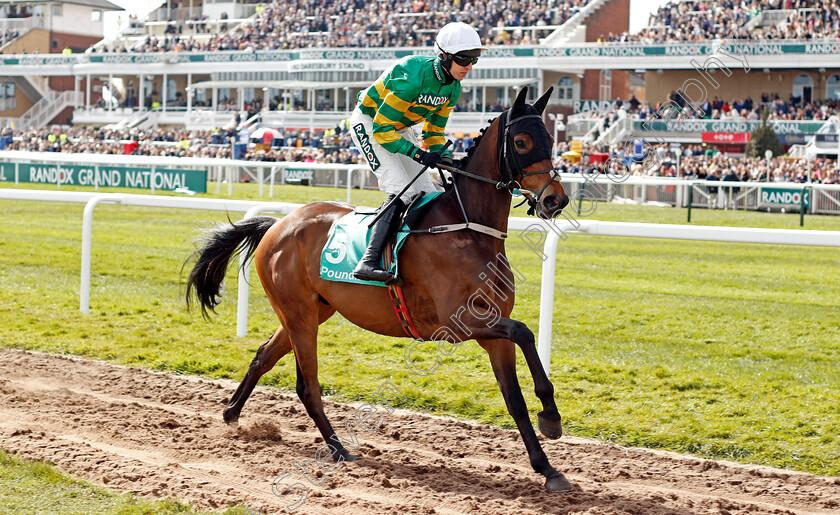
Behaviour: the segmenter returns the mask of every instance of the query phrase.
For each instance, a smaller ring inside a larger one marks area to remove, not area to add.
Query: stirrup
[[[387,285],[394,285],[401,286],[403,283],[402,279],[397,276],[392,274],[384,269],[367,267],[363,269],[353,271],[353,275],[356,279],[370,281],[376,281],[385,283]]]

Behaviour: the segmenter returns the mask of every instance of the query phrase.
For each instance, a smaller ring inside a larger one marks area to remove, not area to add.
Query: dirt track
[[[283,499],[273,495],[271,482],[298,461],[313,460],[321,438],[296,397],[259,387],[246,405],[238,428],[230,428],[221,421],[221,408],[236,386],[230,381],[209,381],[38,353],[0,349],[0,435],[3,449],[28,458],[45,460],[70,473],[115,488],[154,497],[174,496],[206,508],[220,508],[239,501],[255,512],[280,513],[299,496],[293,494]],[[531,470],[518,433],[493,427],[399,411],[386,416],[383,426],[371,432],[359,432],[361,461],[345,464],[318,479],[318,487],[294,472],[282,481],[283,486],[299,481],[309,488],[308,497],[295,513],[386,514],[521,514],[525,513],[626,514],[710,513],[735,514],[840,513],[840,478],[826,478],[774,469],[692,458],[669,453],[606,445],[589,440],[565,437],[543,443],[552,463],[577,486],[571,493],[556,495],[543,492],[541,478]],[[337,430],[357,412],[355,406],[327,403],[327,412]]]

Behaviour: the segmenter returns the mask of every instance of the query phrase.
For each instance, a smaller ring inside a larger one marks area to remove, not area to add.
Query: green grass
[[[836,275],[840,261],[838,249],[580,236],[561,242],[558,255],[551,377],[568,434],[615,442],[840,476],[840,327],[837,322],[840,297]],[[3,346],[79,355],[158,370],[240,379],[258,346],[276,329],[277,321],[259,285],[251,287],[249,333],[245,339],[235,337],[236,282],[233,269],[228,273],[228,295],[211,324],[184,310],[179,274],[198,229],[225,214],[102,205],[95,211],[91,314],[78,313],[81,205],[0,201],[3,219],[0,231],[0,337]],[[361,330],[337,315],[320,328],[320,376],[325,392],[340,400],[370,400],[380,383],[390,379],[409,399],[403,406],[513,427],[485,355],[473,341],[460,346],[430,377],[414,376],[402,360],[407,339],[385,338]],[[524,275],[513,316],[537,330],[541,260],[515,235],[506,244],[511,261]],[[692,224],[788,228],[798,228],[798,215],[695,210]],[[599,204],[592,219],[638,222],[685,223],[685,209]],[[346,190],[286,186],[277,190],[274,200],[296,202],[318,199],[344,200]],[[294,361],[286,358],[263,378],[263,384],[294,390]],[[519,376],[532,415],[540,410],[526,366],[520,357]],[[840,230],[840,217],[806,216],[806,229]],[[378,206],[384,194],[355,190],[352,202]],[[255,185],[235,185],[235,198],[257,198]],[[420,348],[421,365],[434,357],[431,344]]]
[[[131,494],[124,494],[69,477],[47,463],[19,459],[0,450],[0,513],[9,514],[19,513],[74,515],[100,514],[131,515],[203,514],[208,512],[196,510],[173,499],[150,501]],[[245,511],[241,508],[231,508],[224,512],[228,515],[240,515]]]

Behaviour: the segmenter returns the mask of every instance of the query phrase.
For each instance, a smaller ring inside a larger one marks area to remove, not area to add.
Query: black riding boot
[[[371,229],[371,235],[369,244],[363,256],[353,272],[354,277],[361,280],[374,281],[381,281],[388,285],[395,284],[401,284],[401,280],[381,267],[381,257],[384,248],[398,228],[400,217],[405,208],[405,204],[399,198],[388,207],[386,212],[380,217]],[[383,207],[396,196],[390,194]]]

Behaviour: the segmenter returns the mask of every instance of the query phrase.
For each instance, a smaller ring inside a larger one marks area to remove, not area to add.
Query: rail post
[[[102,194],[94,197],[87,201],[84,209],[83,218],[81,261],[80,296],[80,312],[84,314],[89,314],[92,250],[92,233],[93,211],[98,204],[104,202],[120,203],[122,195],[118,194]]]
[[[690,223],[691,221],[691,212],[693,200],[693,191],[694,183],[690,182],[688,185],[688,195],[687,218],[687,222]]]
[[[805,203],[805,198],[807,187],[803,187],[801,192],[800,199],[800,227],[804,226]]]

